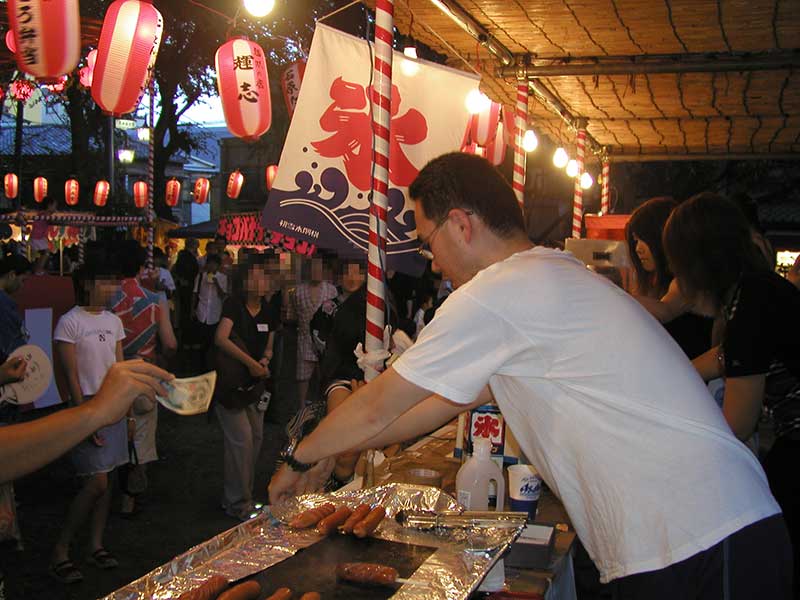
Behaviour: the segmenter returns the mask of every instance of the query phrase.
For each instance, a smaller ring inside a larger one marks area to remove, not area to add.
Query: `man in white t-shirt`
[[[694,368],[665,331],[635,300],[564,252],[533,246],[526,235],[521,211],[509,184],[485,159],[465,154],[448,154],[427,164],[411,187],[421,250],[456,288],[410,349],[379,377],[356,392],[301,442],[292,440],[284,455],[286,463],[269,484],[272,503],[302,489],[304,472],[314,462],[347,451],[386,445],[428,432],[464,410],[495,399],[524,452],[563,503],[578,534],[598,568],[603,582],[613,582],[615,597],[654,600],[665,598],[790,598],[791,558],[785,526],[757,459],[734,436]]]

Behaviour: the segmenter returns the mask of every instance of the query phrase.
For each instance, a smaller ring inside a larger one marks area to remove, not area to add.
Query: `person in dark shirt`
[[[698,300],[710,306],[724,321],[721,343],[694,360],[694,364],[704,380],[725,377],[723,412],[735,435],[745,441],[754,431],[765,406],[774,423],[776,439],[763,461],[771,489],[782,510],[794,548],[795,564],[795,591],[800,581],[800,482],[796,472],[800,454],[800,320],[800,290],[767,267],[762,254],[753,241],[748,222],[734,203],[710,193],[704,193],[690,199],[673,212],[664,230],[664,243],[670,265],[684,296],[690,300]]]
[[[13,254],[8,254],[0,258],[0,361],[4,361],[13,350],[27,343],[28,336],[16,305],[11,296],[20,289],[31,270],[31,263],[24,258]]]

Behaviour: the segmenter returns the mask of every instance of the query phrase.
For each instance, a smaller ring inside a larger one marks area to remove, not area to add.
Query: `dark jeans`
[[[614,600],[792,600],[792,562],[791,547],[786,527],[782,515],[775,515],[752,524],[736,532],[720,543],[687,559],[660,570],[635,574],[612,581],[609,585]]]

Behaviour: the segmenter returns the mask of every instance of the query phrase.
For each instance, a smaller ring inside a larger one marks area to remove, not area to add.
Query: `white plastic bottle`
[[[491,458],[491,441],[485,438],[473,439],[473,455],[458,471],[456,481],[457,501],[468,510],[485,511],[489,509],[489,502],[490,488],[496,488],[497,499],[495,510],[503,510],[505,495],[505,485],[502,470]]]

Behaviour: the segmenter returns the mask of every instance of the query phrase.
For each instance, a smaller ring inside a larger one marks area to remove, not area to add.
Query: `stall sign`
[[[292,64],[282,73],[280,82],[288,112],[290,119],[293,115],[297,102],[306,66],[306,61],[302,60]]]
[[[317,246],[291,236],[287,236],[278,232],[270,232],[264,229],[261,223],[260,215],[255,213],[242,215],[232,215],[220,218],[217,234],[224,237],[228,243],[246,245],[270,245],[310,257],[315,253]]]

